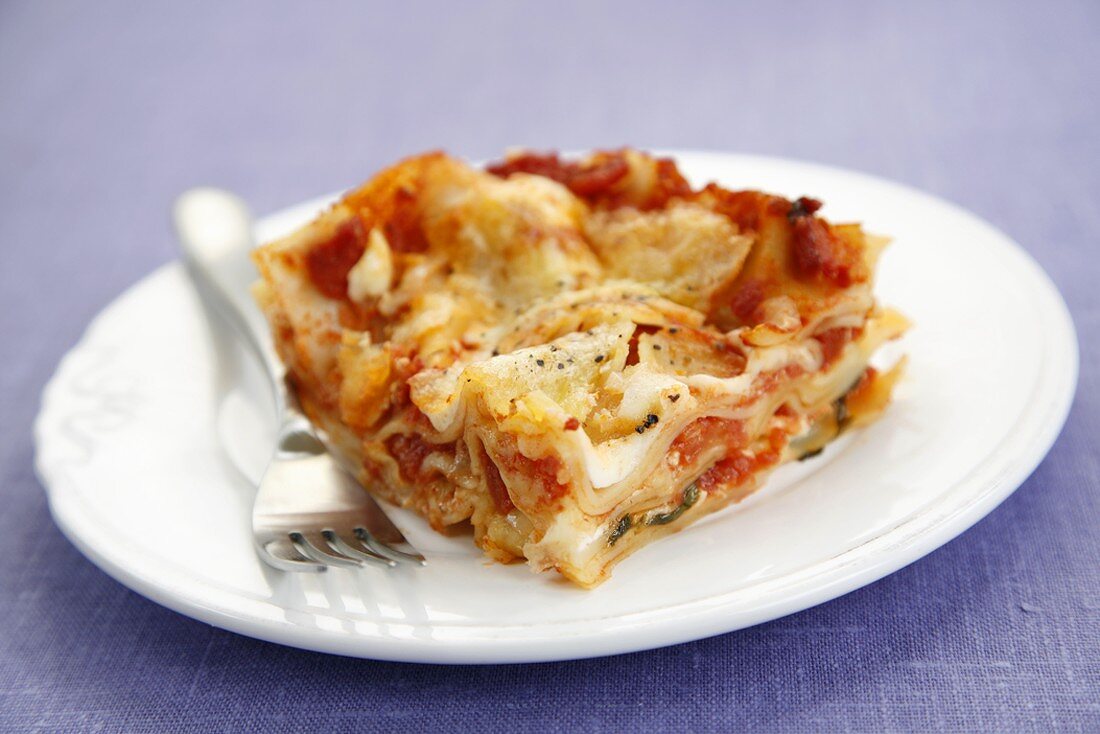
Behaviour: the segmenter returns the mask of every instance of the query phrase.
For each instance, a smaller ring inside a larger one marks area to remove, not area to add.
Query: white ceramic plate
[[[92,561],[128,587],[180,613],[247,635],[313,650],[382,659],[448,663],[558,660],[647,649],[731,631],[810,607],[872,582],[935,549],[980,519],[1019,486],[1045,455],[1064,422],[1075,388],[1078,357],[1072,322],[1058,292],[1037,265],[1002,233],[957,207],[905,187],[857,173],[777,159],[706,153],[680,153],[681,165],[692,179],[822,198],[832,221],[862,219],[868,229],[895,237],[878,270],[879,300],[903,309],[917,325],[886,357],[910,355],[908,375],[883,420],[832,445],[820,458],[781,469],[756,496],[640,551],[616,568],[612,579],[594,591],[579,590],[551,575],[534,575],[524,566],[487,564],[469,538],[439,537],[415,516],[394,509],[394,520],[430,560],[426,568],[338,570],[320,576],[273,573],[255,557],[249,536],[252,483],[263,468],[274,429],[259,375],[204,312],[179,265],[165,266],[132,288],[98,316],[46,389],[37,430],[37,465],[59,527]],[[260,221],[257,234],[265,240],[303,223],[321,204],[314,201]]]

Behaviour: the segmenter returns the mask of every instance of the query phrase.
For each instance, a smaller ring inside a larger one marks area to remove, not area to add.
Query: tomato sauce
[[[403,187],[394,190],[392,194],[377,204],[365,206],[359,213],[340,225],[330,239],[314,245],[306,255],[305,261],[308,274],[315,287],[325,296],[334,300],[346,300],[348,291],[347,278],[351,270],[361,257],[366,247],[368,237],[375,221],[381,222],[381,228],[392,253],[418,253],[427,251],[429,244],[422,226],[416,194],[412,189]]]
[[[686,427],[672,442],[669,452],[679,452],[679,465],[686,465],[694,463],[703,450],[716,444],[724,444],[732,449],[743,445],[746,440],[742,421],[733,419],[708,416],[697,419]]]
[[[769,435],[769,448],[750,456],[739,451],[730,455],[718,462],[700,477],[696,483],[700,489],[709,493],[721,492],[739,485],[758,471],[777,462],[786,440],[786,436],[781,429],[774,429]]]
[[[758,310],[766,296],[766,283],[759,279],[751,279],[744,282],[734,295],[731,302],[731,310],[743,323],[753,325],[760,321]]]
[[[853,281],[853,271],[856,267],[858,254],[854,252],[834,233],[825,221],[807,214],[795,217],[792,224],[793,234],[791,249],[793,264],[796,274],[806,279],[820,276],[840,288],[847,288]]]
[[[330,299],[342,300],[347,297],[347,275],[361,257],[365,249],[366,233],[359,217],[353,217],[339,227],[330,239],[314,246],[306,255],[305,262],[308,274],[316,289]]]
[[[394,253],[417,253],[426,251],[429,244],[422,227],[415,193],[408,188],[399,188],[394,193],[391,210],[382,229],[391,249]]]
[[[658,158],[656,162],[656,181],[653,188],[640,208],[644,210],[659,209],[664,208],[671,198],[687,198],[694,193],[690,185],[680,172],[674,160],[667,158]]]
[[[814,337],[821,344],[823,355],[822,369],[826,368],[835,362],[846,345],[852,341],[858,329],[847,327],[839,327],[818,333]]]
[[[730,191],[712,183],[703,188],[703,197],[710,200],[715,211],[727,217],[743,231],[759,231],[762,218],[769,216],[785,216],[790,206],[790,202],[784,198],[750,190],[742,191]]]
[[[423,470],[423,462],[433,452],[447,449],[445,445],[432,444],[417,435],[394,434],[385,441],[387,448],[398,464],[402,478],[406,481],[412,483],[425,480],[430,473]]]
[[[501,459],[502,464],[508,471],[529,478],[539,485],[543,501],[550,502],[559,499],[568,493],[569,486],[558,483],[557,477],[561,467],[561,461],[555,456],[548,456],[537,459],[531,459],[515,451]]]
[[[486,169],[489,173],[504,178],[516,173],[525,173],[546,177],[564,185],[581,198],[592,198],[606,194],[629,173],[629,166],[621,152],[601,153],[596,159],[585,164],[562,160],[557,153],[542,153],[526,152],[520,155],[499,163],[489,165]]]
[[[680,172],[672,158],[654,159],[654,181],[649,191],[639,196],[637,192],[622,191],[620,185],[630,173],[630,166],[622,151],[600,151],[590,160],[584,163],[562,160],[557,153],[526,153],[487,167],[489,173],[505,178],[517,172],[543,176],[559,182],[590,203],[610,208],[632,205],[642,210],[663,209],[672,198],[688,198],[694,193],[689,183]]]
[[[515,507],[511,499],[506,486],[495,463],[490,458],[482,448],[482,462],[486,479],[487,488],[497,510],[502,514],[508,514]]]

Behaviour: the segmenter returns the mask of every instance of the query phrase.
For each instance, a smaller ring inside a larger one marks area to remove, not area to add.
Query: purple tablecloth
[[[883,731],[931,730],[1100,731],[1100,385],[1092,368],[1100,359],[1100,4],[1076,3],[927,3],[597,4],[254,4],[6,2],[0,5],[0,688],[0,729],[53,731],[380,730],[622,731],[631,729]],[[493,156],[509,145],[579,148],[622,145],[691,147],[773,154],[832,163],[897,179],[956,201],[1003,228],[1034,255],[1062,289],[1076,320],[1082,348],[1080,389],[1066,429],[1046,461],[1016,494],[961,538],[881,582],[820,607],[745,631],[653,652],[562,664],[455,668],[379,663],[318,655],[254,641],[176,615],[125,589],[84,560],[54,527],[32,468],[31,426],[42,385],[93,314],[124,288],[176,254],[166,211],[178,191],[208,182],[240,191],[260,213],[352,183],[399,156],[437,146],[474,158]]]

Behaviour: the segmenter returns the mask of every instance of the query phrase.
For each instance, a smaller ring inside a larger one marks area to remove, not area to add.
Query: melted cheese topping
[[[363,254],[348,274],[348,295],[354,301],[362,301],[368,298],[381,296],[389,290],[394,272],[393,257],[388,243],[384,235],[377,229],[372,229],[369,237],[368,244]]]
[[[860,378],[875,347],[906,328],[901,318],[876,310],[868,277],[883,243],[853,225],[832,226],[813,215],[820,203],[710,187],[695,191],[666,163],[632,150],[597,154],[576,164],[520,153],[489,175],[439,153],[411,159],[381,173],[302,231],[256,253],[264,283],[258,294],[307,411],[324,426],[372,489],[425,515],[438,528],[470,519],[478,542],[495,559],[525,556],[536,569],[555,568],[584,586],[599,582],[613,563],[642,544],[750,491],[760,476],[781,459],[788,437],[812,432],[820,443],[837,432],[836,405]],[[890,385],[864,392],[861,405],[882,406]]]

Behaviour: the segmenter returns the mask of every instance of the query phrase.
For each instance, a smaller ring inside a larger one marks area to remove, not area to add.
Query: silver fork
[[[332,566],[355,568],[370,564],[393,566],[400,562],[425,563],[424,557],[414,550],[366,491],[338,463],[299,406],[286,381],[286,370],[275,353],[266,323],[246,291],[256,274],[247,256],[253,245],[251,218],[242,200],[227,191],[200,187],[183,193],[174,204],[174,219],[185,262],[202,298],[242,336],[245,342],[267,370],[280,423],[276,448],[261,480],[253,510],[253,540],[259,556],[272,567],[289,571],[323,571]],[[402,543],[410,550],[400,550],[393,545]]]

